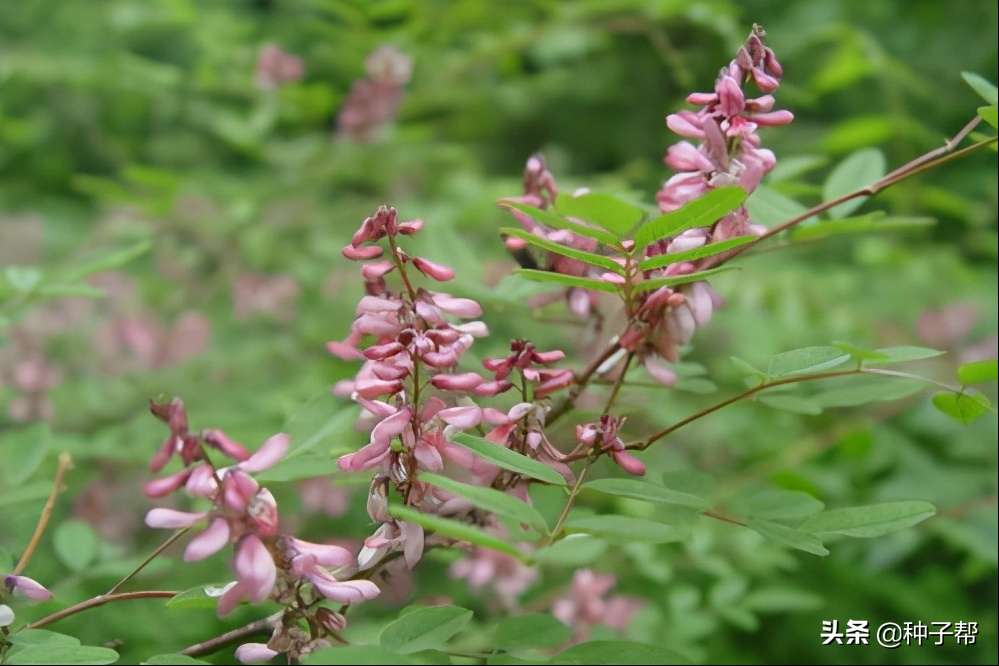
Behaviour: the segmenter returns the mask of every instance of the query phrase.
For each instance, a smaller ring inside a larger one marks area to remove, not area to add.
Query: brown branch
[[[114,602],[150,598],[171,598],[176,595],[177,591],[137,591],[107,595],[99,595],[53,613],[27,625],[27,629],[38,629],[86,610]]]
[[[861,197],[873,196],[895,184],[934,167],[965,156],[980,149],[996,143],[997,137],[983,140],[955,152],[955,148],[981,122],[981,118],[977,116],[971,120],[955,135],[946,141],[944,145],[910,161],[874,182],[856,190],[831,200],[823,202],[790,219],[771,228],[758,238],[723,254],[706,259],[700,269],[704,270],[718,266],[755,247],[761,242],[770,238],[840,204]]]
[[[691,423],[739,401],[771,388],[784,385],[861,374],[867,372],[860,368],[848,370],[792,376],[770,382],[764,382],[749,389],[699,411],[654,434],[643,440],[627,445],[627,449],[644,450],[658,440]]]
[[[574,407],[577,400],[595,373],[620,347],[619,343],[616,338],[597,356],[588,364],[576,379],[567,396],[547,414],[546,423],[549,425],[558,419]]]
[[[280,621],[284,614],[283,610],[270,615],[202,642],[190,646],[184,649],[181,654],[193,657],[201,656],[213,653],[233,643],[241,642],[248,637],[272,631],[276,623]]]
[[[72,466],[72,458],[68,452],[61,452],[58,458],[57,469],[53,481],[52,489],[45,503],[32,535],[27,546],[23,552],[12,573],[17,575],[24,571],[38,546],[53,512],[56,500],[63,488],[63,480],[66,473]]]

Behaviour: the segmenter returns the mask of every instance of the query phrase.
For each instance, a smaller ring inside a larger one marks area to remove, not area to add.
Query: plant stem
[[[273,630],[274,625],[281,620],[285,611],[282,610],[265,617],[202,642],[194,644],[182,650],[181,654],[192,657],[202,656],[213,653],[233,643],[240,642],[251,636]]]
[[[607,415],[612,408],[614,403],[617,398],[624,383],[625,377],[634,357],[634,352],[629,352],[619,375],[613,386],[612,391],[603,410],[603,414]]]
[[[176,541],[189,532],[191,528],[189,527],[178,530],[160,545],[136,567],[129,573],[110,588],[105,594],[105,596],[114,594],[126,583],[137,575],[150,563]]]
[[[652,435],[645,439],[628,445],[627,449],[643,450],[658,440],[691,423],[739,401],[752,396],[767,389],[783,385],[861,374],[866,371],[862,369],[852,369],[840,371],[799,375],[789,377],[769,382],[764,382],[758,385],[699,411]]]
[[[587,474],[589,468],[595,458],[590,457],[579,473],[562,510],[549,536],[545,541],[545,545],[549,545],[555,541],[560,533],[567,518],[577,495]]]
[[[136,591],[122,593],[96,596],[51,614],[29,624],[24,628],[33,629],[38,629],[86,610],[113,602],[151,598],[171,598],[176,595],[177,591]]]
[[[955,147],[981,122],[981,118],[977,116],[971,120],[956,134],[939,147],[899,167],[873,183],[831,200],[820,203],[800,214],[767,230],[763,235],[751,242],[739,246],[728,252],[707,259],[699,270],[704,270],[715,267],[732,259],[762,242],[819,214],[838,205],[856,198],[872,196],[903,180],[945,163],[965,156],[980,149],[996,143],[997,137],[986,139],[954,152]]]
[[[63,451],[58,458],[57,469],[53,481],[52,489],[44,505],[32,535],[27,546],[23,552],[12,573],[17,576],[26,568],[39,544],[53,512],[55,503],[63,487],[63,480],[66,473],[72,466],[72,459],[69,453]]]
[[[552,409],[547,416],[546,423],[549,425],[565,414],[574,406],[576,401],[600,366],[621,348],[616,338],[596,357],[587,365],[576,380],[567,397]]]

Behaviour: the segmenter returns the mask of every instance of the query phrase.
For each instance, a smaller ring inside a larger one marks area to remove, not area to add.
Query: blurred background
[[[363,505],[365,480],[334,475],[335,455],[363,442],[347,404],[330,396],[329,387],[355,370],[325,353],[324,342],[345,336],[362,287],[340,251],[363,217],[385,202],[429,224],[416,246],[460,273],[451,292],[482,300],[493,335],[474,349],[481,356],[495,355],[514,334],[585,356],[596,338],[560,307],[533,313],[523,303],[537,288],[508,278],[513,265],[496,232],[509,221],[494,201],[520,192],[524,161],[541,150],[564,191],[586,184],[649,203],[668,173],[661,156],[674,140],[662,121],[691,91],[707,89],[757,21],[786,69],[778,106],[795,112],[795,124],[763,134],[780,163],[751,209],[758,221],[771,225],[822,199],[823,183],[836,164],[859,149],[875,147],[895,166],[939,145],[968,121],[983,102],[961,79],[962,70],[996,81],[997,5],[973,0],[710,1],[656,0],[486,2],[387,0],[21,0],[0,3],[0,266],[6,285],[0,320],[0,572],[26,542],[48,489],[57,451],[70,451],[76,461],[50,531],[28,573],[52,587],[57,600],[18,612],[25,620],[104,591],[163,538],[144,527],[146,463],[166,433],[146,410],[148,398],[182,395],[196,427],[218,427],[253,446],[281,428],[302,439],[321,431],[320,445],[270,476],[286,519],[306,537],[357,543],[371,530]],[[965,428],[933,410],[921,392],[901,400],[804,416],[745,403],[683,431],[645,457],[656,472],[708,475],[725,496],[763,489],[805,490],[832,507],[898,498],[931,500],[939,515],[916,528],[879,539],[835,543],[827,559],[788,551],[732,526],[700,521],[689,541],[658,546],[628,543],[586,564],[618,578],[615,592],[642,600],[627,633],[708,663],[994,663],[996,656],[997,550],[995,414]],[[690,376],[675,390],[625,390],[630,432],[636,435],[691,412],[741,387],[732,355],[760,365],[775,352],[839,339],[860,345],[913,344],[948,350],[920,370],[948,381],[959,361],[996,357],[996,155],[984,151],[893,187],[861,208],[936,221],[891,233],[844,236],[745,257],[742,271],[713,282],[727,302],[685,359]],[[173,651],[264,614],[249,607],[220,622],[210,607],[172,608],[150,601],[106,606],[51,627],[96,645],[112,641],[127,662]],[[434,553],[412,579],[400,572],[388,594],[352,619],[358,637],[375,631],[409,602],[447,597],[475,610],[484,627],[501,610],[493,590],[471,590],[450,566],[459,553]],[[978,621],[975,646],[939,648],[821,647],[820,620]],[[224,557],[184,566],[175,551],[143,572],[134,589],[179,589],[228,579]],[[571,578],[572,568],[547,569],[519,598],[520,608],[544,609]],[[572,438],[565,422],[552,438]]]

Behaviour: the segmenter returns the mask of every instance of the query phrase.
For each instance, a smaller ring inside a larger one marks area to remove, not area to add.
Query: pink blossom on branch
[[[177,453],[184,467],[179,471],[146,484],[146,494],[158,498],[182,489],[195,500],[207,500],[211,506],[206,510],[190,512],[161,507],[149,510],[145,523],[153,528],[179,529],[205,525],[189,542],[184,552],[184,561],[199,561],[233,545],[232,565],[236,580],[225,588],[219,599],[218,613],[225,616],[243,601],[259,603],[270,598],[301,615],[315,614],[314,602],[324,598],[345,605],[375,598],[381,591],[372,581],[349,579],[358,566],[354,554],[343,547],[301,540],[282,531],[277,503],[272,493],[253,477],[279,463],[290,447],[290,438],[282,433],[270,437],[253,453],[217,429],[191,432],[183,402],[176,398],[168,403],[153,403],[150,410],[170,427],[169,437],[154,458],[153,468],[158,471]],[[280,625],[268,645],[240,647],[241,660],[252,661],[280,651],[295,659],[326,642],[322,635],[306,635]],[[230,466],[217,467],[208,452],[211,447],[232,460]],[[344,627],[346,621],[338,614],[339,620],[324,625]]]

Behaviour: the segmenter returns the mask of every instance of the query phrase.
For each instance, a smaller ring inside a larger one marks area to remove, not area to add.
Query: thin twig
[[[828,201],[823,202],[790,219],[771,228],[758,238],[723,254],[706,259],[700,270],[712,268],[724,263],[755,247],[760,243],[821,213],[842,203],[861,197],[873,196],[893,185],[925,171],[950,161],[961,158],[980,149],[996,143],[997,137],[983,140],[957,151],[953,150],[982,120],[976,116],[942,146],[927,153],[903,165],[876,181],[849,193]]]
[[[63,480],[66,473],[72,466],[72,458],[68,452],[61,452],[58,458],[57,469],[53,481],[52,489],[46,501],[29,542],[12,572],[15,576],[25,570],[38,546],[53,512],[56,501],[63,488]]]
[[[546,545],[549,545],[557,539],[569,514],[575,499],[580,490],[589,468],[595,458],[590,457],[579,473],[562,510],[549,536],[546,540]]]
[[[616,339],[588,364],[576,379],[566,398],[553,408],[546,418],[546,423],[549,425],[565,414],[574,406],[576,401],[591,379],[603,363],[607,361],[621,347]]]
[[[178,530],[159,546],[136,567],[129,573],[110,588],[105,594],[110,595],[114,594],[125,584],[137,575],[150,563],[176,541],[189,532],[191,528],[189,527]]]
[[[859,368],[832,372],[797,375],[769,382],[764,382],[747,390],[707,407],[640,441],[627,445],[627,449],[643,450],[658,440],[691,423],[739,401],[771,388],[784,385],[861,374],[866,371]]]
[[[634,352],[629,352],[627,356],[621,371],[617,379],[614,383],[611,393],[604,408],[603,413],[605,416],[609,413],[624,384],[625,377],[634,357]]]
[[[27,625],[27,629],[38,629],[86,610],[113,602],[151,598],[171,598],[176,595],[177,591],[137,591],[106,595],[99,595],[53,613]]]
[[[240,642],[249,637],[254,635],[272,631],[276,622],[280,621],[284,613],[284,609],[270,615],[202,642],[190,646],[182,650],[181,654],[192,657],[202,656],[213,653],[233,643]]]

